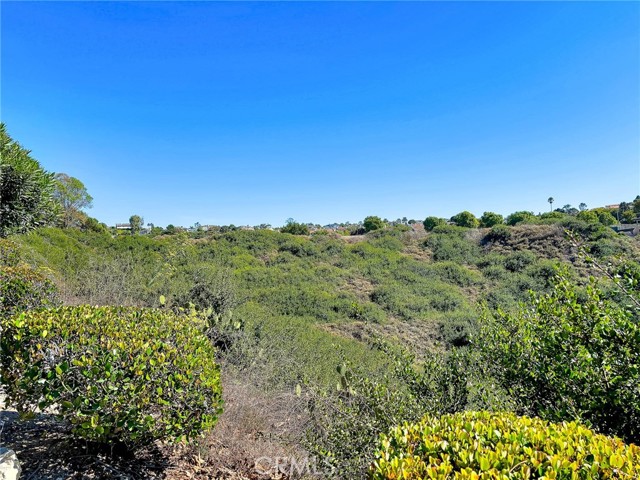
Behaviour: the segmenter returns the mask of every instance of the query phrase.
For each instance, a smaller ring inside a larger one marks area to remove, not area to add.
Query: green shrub
[[[595,241],[605,238],[611,238],[616,236],[615,232],[611,229],[597,222],[595,223],[589,223],[577,218],[570,217],[559,224],[564,228],[578,234],[586,240]]]
[[[480,225],[480,221],[470,212],[464,211],[453,216],[450,220],[460,227],[469,228],[476,228]]]
[[[540,224],[554,224],[566,219],[571,216],[567,213],[556,211],[551,212],[546,212],[538,215],[535,223]]]
[[[598,208],[593,210],[592,210],[597,216],[599,222],[603,225],[608,226],[617,223],[617,220],[612,213],[612,211],[604,208]]]
[[[15,243],[7,239],[0,238],[0,266],[17,266],[20,261],[19,247]]]
[[[472,270],[466,267],[450,261],[445,261],[443,262],[438,262],[434,263],[432,269],[441,280],[463,287],[467,287],[481,282],[481,278],[478,272]]]
[[[589,249],[589,253],[595,256],[601,258],[611,256],[619,252],[619,246],[611,239],[601,239],[591,245]]]
[[[501,281],[507,279],[509,275],[506,269],[501,265],[489,265],[482,269],[483,275],[487,278],[492,280]]]
[[[4,123],[0,123],[0,237],[5,237],[9,235],[28,232],[37,228],[54,222],[60,210],[59,206],[53,196],[55,185],[54,174],[43,170],[39,162],[30,156],[30,152],[9,136]]]
[[[225,352],[225,368],[230,368],[229,361],[239,368],[242,376],[252,375],[251,379],[268,390],[283,389],[290,391],[298,384],[311,384],[323,389],[335,386],[335,367],[344,357],[349,358],[355,363],[363,366],[370,372],[386,369],[386,361],[381,353],[370,348],[363,342],[332,333],[313,324],[309,317],[281,316],[274,315],[271,309],[260,306],[253,302],[248,302],[234,311],[234,317],[242,320],[245,324],[241,341],[234,344],[231,351]]]
[[[518,272],[523,270],[527,267],[535,262],[537,258],[535,254],[527,249],[522,251],[517,251],[506,257],[504,265],[506,269],[512,272]]]
[[[374,451],[376,438],[395,424],[411,419],[418,419],[419,403],[403,389],[385,379],[379,381],[363,377],[348,367],[344,375],[335,375],[341,389],[326,394],[313,396],[309,399],[310,407],[311,424],[307,435],[305,447],[311,453],[318,456],[331,465],[337,478],[364,478]]]
[[[480,220],[480,226],[485,228],[489,228],[504,223],[504,219],[502,215],[492,212],[484,212]]]
[[[376,216],[367,216],[364,220],[362,225],[366,233],[376,230],[384,228],[386,224],[380,217]]]
[[[628,441],[638,442],[640,438],[640,328],[636,306],[640,304],[637,293],[620,303],[609,299],[605,287],[592,278],[586,288],[580,288],[569,282],[567,273],[561,273],[554,281],[554,286],[550,293],[534,295],[530,304],[521,306],[515,313],[498,312],[482,320],[483,328],[477,342],[483,353],[485,364],[492,370],[492,375],[516,402],[521,413],[538,416],[551,421],[580,420],[590,423],[598,431],[619,436]],[[619,284],[623,286],[634,283],[631,274],[621,274]]]
[[[226,270],[213,268],[209,265],[205,265],[194,269],[183,284],[191,287],[188,290],[177,295],[174,302],[177,307],[187,308],[192,305],[201,312],[211,308],[212,313],[222,315],[226,314],[238,304],[235,286],[231,275]]]
[[[535,418],[521,417],[507,413],[467,412],[437,418],[428,416],[414,424],[405,424],[392,429],[390,433],[381,437],[375,459],[370,471],[370,478],[374,480],[391,479],[432,479],[436,480],[457,479],[493,480],[538,479],[571,479],[590,480],[610,478],[640,478],[640,448],[634,445],[627,445],[619,439],[600,435],[575,422],[555,424]]]
[[[512,234],[511,229],[506,225],[502,224],[498,224],[493,226],[489,232],[485,236],[483,240],[484,243],[493,242],[500,242],[504,243],[510,238]]]
[[[600,221],[597,214],[595,211],[587,210],[579,212],[576,216],[576,218],[584,222],[589,223],[596,223]]]
[[[2,337],[0,341],[1,379],[10,403],[22,412],[32,412],[37,408],[56,407],[60,417],[70,422],[76,435],[99,442],[122,442],[130,448],[158,439],[176,441],[192,438],[214,426],[222,404],[219,370],[214,360],[215,349],[192,321],[158,310],[112,307],[79,306],[24,313],[2,320]]]
[[[21,262],[21,258],[18,245],[9,240],[0,238],[0,317],[6,317],[25,310],[56,306],[59,302],[57,289],[51,279],[41,270],[37,270]]]
[[[56,287],[52,281],[42,272],[26,265],[0,266],[0,318],[9,316],[22,311],[56,306],[60,303]]]
[[[508,311],[517,306],[517,295],[514,295],[508,287],[504,287],[500,288],[496,288],[491,290],[484,295],[482,299],[486,305],[491,310],[495,310],[499,309]],[[503,272],[507,272],[503,270]]]
[[[401,240],[393,236],[389,235],[383,235],[385,236],[380,236],[369,241],[370,244],[377,248],[386,249],[384,250],[400,251],[405,247]]]
[[[439,226],[445,225],[448,223],[445,219],[437,217],[431,216],[426,218],[423,222],[424,227],[426,231],[431,231],[435,228]]]
[[[519,224],[526,223],[532,223],[535,219],[533,212],[527,211],[518,211],[509,215],[505,220],[505,224],[512,226]]]
[[[442,320],[439,326],[439,331],[440,337],[444,342],[447,347],[460,347],[468,345],[471,337],[476,335],[477,329],[477,320],[474,315],[467,313],[463,313],[456,315],[452,315]]]
[[[466,305],[466,300],[456,287],[437,280],[432,280],[427,283],[417,286],[413,290],[396,284],[383,285],[375,289],[370,295],[371,301],[379,305],[390,313],[405,319],[425,318],[426,314],[431,311],[449,312]]]
[[[388,368],[383,376],[374,377],[367,373],[364,365],[355,361],[348,361],[338,369],[337,380],[339,388],[321,395],[310,396],[310,422],[306,448],[312,453],[316,454],[335,467],[335,473],[338,478],[364,478],[374,456],[377,440],[381,434],[404,422],[416,422],[427,413],[434,415],[457,412],[467,408],[482,409],[496,408],[504,409],[509,407],[509,403],[504,401],[504,395],[490,385],[468,348],[454,349],[445,353],[428,353],[423,362],[417,362],[415,356],[384,341],[374,342],[376,347],[385,353]]]
[[[286,225],[279,230],[283,233],[288,233],[294,235],[309,235],[309,229],[307,225],[293,221],[288,221]]]
[[[451,261],[459,263],[474,263],[480,253],[478,246],[473,242],[464,238],[464,234],[461,227],[455,227],[446,226],[442,227],[437,227],[429,237],[425,240],[424,245],[432,250],[434,261]]]

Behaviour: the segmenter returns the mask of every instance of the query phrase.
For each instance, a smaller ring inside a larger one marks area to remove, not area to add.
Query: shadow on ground
[[[69,433],[69,426],[56,419],[53,415],[39,414],[33,419],[21,420],[15,411],[0,410],[0,444],[15,451],[22,466],[21,480],[114,479],[166,479],[168,465],[164,456],[157,447],[127,457],[112,455],[107,451],[98,451],[88,443],[73,439]]]

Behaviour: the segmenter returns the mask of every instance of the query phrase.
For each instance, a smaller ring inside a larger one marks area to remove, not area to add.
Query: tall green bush
[[[299,223],[292,220],[287,222],[288,223],[279,230],[283,233],[288,233],[294,235],[309,235],[309,227],[305,224]]]
[[[28,310],[57,306],[60,302],[57,290],[51,279],[41,271],[34,269],[27,265],[22,264],[14,266],[0,266],[0,318],[10,316],[16,313]]]
[[[38,161],[31,157],[29,152],[9,136],[4,123],[0,123],[0,237],[5,237],[12,234],[27,232],[36,228],[50,223],[54,221],[59,212],[59,208],[53,197],[54,187],[54,179],[53,174],[42,169]]]
[[[222,406],[219,370],[214,360],[215,352],[209,341],[197,326],[185,319],[162,311],[136,308],[78,306],[23,313],[2,320],[0,344],[0,377],[9,401],[21,412],[32,412],[36,409],[55,408],[61,418],[70,422],[76,435],[99,442],[122,442],[129,447],[136,447],[157,439],[175,441],[192,438],[214,426]]]
[[[480,225],[480,221],[469,211],[463,211],[453,216],[450,220],[460,227],[469,228],[476,228]]]
[[[489,228],[494,226],[499,225],[504,223],[504,218],[502,215],[492,212],[484,212],[480,220],[480,226],[485,228]]]
[[[424,227],[426,231],[432,231],[435,227],[443,225],[446,225],[447,223],[446,219],[441,218],[433,216],[428,216],[423,222]]]
[[[506,224],[511,226],[524,223],[529,223],[535,220],[535,216],[534,216],[533,212],[527,211],[517,211],[507,216],[505,220]]]
[[[483,322],[484,327],[478,339],[486,364],[490,366],[493,375],[518,403],[520,412],[555,421],[578,419],[590,423],[598,431],[619,436],[628,441],[640,442],[640,326],[637,309],[638,299],[633,297],[617,302],[610,299],[606,289],[593,278],[584,289],[577,287],[569,281],[567,274],[560,272],[550,293],[534,295],[531,302],[512,313],[499,312],[487,315]],[[634,282],[631,276],[621,276],[619,286]]]

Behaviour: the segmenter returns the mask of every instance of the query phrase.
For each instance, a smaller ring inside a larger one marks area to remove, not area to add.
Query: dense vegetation
[[[553,420],[581,420],[589,422],[599,431],[616,434],[635,442],[637,424],[637,350],[632,340],[638,332],[616,284],[589,263],[590,258],[602,263],[637,258],[637,244],[601,226],[563,218],[559,224],[510,226],[499,225],[480,231],[441,225],[425,236],[399,228],[377,230],[353,244],[333,235],[297,236],[270,231],[235,231],[193,239],[185,234],[161,236],[119,236],[74,230],[44,229],[18,239],[25,258],[54,272],[66,303],[160,307],[161,295],[169,308],[177,311],[194,306],[210,318],[210,337],[220,349],[218,356],[224,368],[272,392],[297,390],[311,413],[305,446],[310,452],[330,459],[340,476],[364,475],[370,464],[378,435],[405,421],[417,421],[426,413],[437,415],[468,410],[498,409],[537,415]],[[562,320],[575,329],[589,327],[576,312],[597,311],[605,304],[595,336],[556,336],[549,327]],[[568,351],[589,363],[574,367],[585,374],[579,380],[564,361]],[[566,296],[575,299],[560,312],[549,310]],[[530,301],[530,290],[542,295],[529,307],[519,306]],[[542,360],[531,357],[542,352],[561,352]],[[613,364],[589,362],[587,358],[610,358]],[[515,346],[530,352],[519,362]],[[567,239],[564,228],[571,228],[579,237]],[[600,278],[597,285],[588,283],[588,273]],[[555,383],[544,382],[552,367]],[[529,339],[528,343],[508,343],[512,338]],[[559,265],[566,269],[563,278],[557,276]],[[535,350],[543,341],[548,343],[544,350]],[[481,339],[492,339],[492,343],[476,343]]]
[[[73,432],[88,439],[104,442],[122,442],[131,447],[157,439],[178,440],[194,437],[214,426],[221,409],[220,379],[213,346],[198,329],[196,324],[158,310],[148,310],[129,307],[83,307],[68,307],[16,315],[3,322],[3,335],[0,341],[2,381],[9,399],[22,413],[59,405],[59,415],[73,426]]]
[[[3,131],[0,188],[3,212],[0,237],[0,377],[9,401],[23,413],[50,407],[80,437],[108,444],[123,443],[131,449],[161,441],[196,440],[216,423],[222,407],[220,373],[254,387],[262,396],[287,398],[277,407],[306,420],[288,437],[332,468],[324,474],[347,478],[449,478],[614,478],[637,475],[638,450],[623,444],[640,442],[640,252],[637,239],[620,236],[609,227],[619,218],[634,222],[640,212],[640,197],[615,209],[562,208],[540,215],[520,210],[505,217],[490,211],[477,218],[467,210],[447,219],[427,216],[422,226],[406,219],[393,222],[374,216],[333,232],[290,220],[278,233],[265,226],[247,231],[232,226],[209,229],[152,228],[143,236],[143,217],[132,214],[127,231],[111,230],[80,210],[92,202],[82,182],[65,174],[50,175]]]
[[[53,196],[55,186],[53,174],[43,170],[38,162],[30,156],[30,152],[10,137],[4,124],[0,122],[0,238],[11,234],[27,232],[35,228],[49,224],[55,219],[59,211],[59,207]]]
[[[536,418],[518,417],[512,414],[492,414],[484,412],[468,412],[463,414],[445,415],[439,418],[427,417],[416,423],[397,427],[381,438],[371,477],[377,480],[397,478],[446,480],[450,478],[491,480],[504,479],[572,479],[637,478],[640,474],[640,448],[634,445],[627,445],[619,440],[596,434],[583,426],[574,422],[558,424],[549,423]]]

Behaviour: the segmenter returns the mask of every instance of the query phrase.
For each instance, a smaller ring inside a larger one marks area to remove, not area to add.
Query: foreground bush
[[[185,319],[157,310],[116,307],[97,307],[82,306],[60,308],[38,312],[27,312],[2,320],[0,344],[1,378],[10,402],[21,412],[32,412],[37,408],[55,407],[60,417],[72,423],[74,433],[82,437],[100,442],[122,442],[131,448],[157,439],[175,441],[191,438],[213,427],[221,410],[221,392],[219,370],[214,361],[214,348],[197,327]]]
[[[504,479],[579,479],[640,478],[640,448],[634,445],[626,445],[619,439],[600,435],[575,422],[558,424],[550,423],[536,418],[520,417],[513,414],[493,414],[485,412],[466,412],[437,418],[426,417],[416,424],[407,424],[393,429],[390,434],[382,436],[370,476],[374,479],[477,479],[481,480]]]

